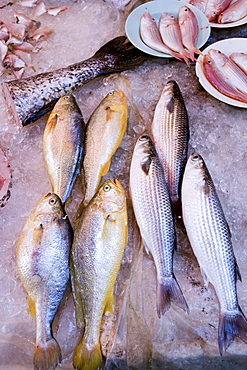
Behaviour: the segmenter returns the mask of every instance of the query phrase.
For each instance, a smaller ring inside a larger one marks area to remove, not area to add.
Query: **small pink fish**
[[[233,53],[230,55],[230,59],[235,63],[247,74],[247,53],[238,52],[240,53],[235,52],[237,53]]]
[[[237,0],[234,2],[226,9],[219,15],[218,19],[218,23],[227,23],[236,21],[240,19],[241,19],[247,15],[247,1],[245,0]]]
[[[242,102],[247,103],[247,95],[241,92],[234,87],[232,85],[229,79],[223,74],[221,69],[219,69],[213,59],[208,54],[204,56],[202,66],[205,76],[211,85],[221,93],[231,98]]]
[[[205,11],[207,3],[208,0],[191,0],[188,2],[192,5],[196,7],[204,13],[205,13]]]
[[[180,29],[178,24],[174,16],[169,13],[163,13],[160,18],[159,23],[159,29],[161,36],[163,42],[171,49],[179,54],[180,58],[184,59],[184,60],[188,65],[188,59],[190,55],[184,48],[182,42],[182,38]]]
[[[192,10],[188,7],[186,6],[182,6],[179,11],[178,20],[182,38],[182,42],[184,46],[184,47],[188,49],[190,53],[190,58],[193,62],[195,59],[194,54],[202,54],[202,53],[195,45],[198,36],[199,30],[198,22],[196,17]]]
[[[205,14],[209,20],[210,22],[216,20],[216,19],[220,13],[222,13],[230,4],[232,0],[208,0],[206,5]]]

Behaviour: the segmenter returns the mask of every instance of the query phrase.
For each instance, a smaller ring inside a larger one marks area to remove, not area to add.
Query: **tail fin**
[[[94,57],[102,60],[104,64],[104,73],[114,72],[118,72],[133,68],[143,63],[147,56],[138,49],[134,47],[130,42],[127,42],[127,38],[124,36],[120,36],[111,40],[100,48],[95,54]]]
[[[94,344],[87,344],[83,341],[83,337],[77,347],[74,354],[73,361],[73,365],[75,369],[82,370],[96,370],[101,367],[102,363],[102,356],[99,342]]]
[[[53,338],[43,344],[38,343],[36,346],[34,353],[34,357],[33,361],[34,365],[34,370],[46,370],[55,369],[58,363],[62,361],[61,351],[57,341]]]
[[[170,308],[171,304],[171,302],[173,302],[179,307],[183,309],[184,311],[189,312],[189,309],[182,292],[174,276],[167,278],[161,282],[158,281],[157,286],[156,304],[157,312],[159,318]]]
[[[238,337],[247,344],[247,321],[245,317],[240,308],[239,307],[239,311],[234,313],[228,312],[221,314],[219,322],[218,336],[219,352],[222,357],[223,351],[226,351],[229,346],[233,341],[235,337]]]

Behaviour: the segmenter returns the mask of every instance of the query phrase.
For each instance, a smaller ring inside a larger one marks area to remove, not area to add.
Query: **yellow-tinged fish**
[[[36,205],[25,223],[23,230],[18,243],[17,252],[17,261],[18,271],[22,282],[28,294],[29,306],[31,314],[36,317],[36,345],[34,355],[34,370],[48,370],[55,369],[56,365],[61,361],[61,351],[59,346],[52,334],[51,325],[60,303],[68,286],[69,276],[69,256],[72,243],[73,233],[70,223],[67,216],[64,211],[60,198],[55,194],[48,194],[42,197]]]
[[[95,370],[102,366],[102,357],[100,345],[100,328],[103,315],[105,311],[113,312],[113,290],[121,262],[128,235],[126,201],[124,191],[118,180],[106,180],[85,209],[80,218],[78,218],[75,230],[75,236],[71,256],[71,269],[72,289],[76,308],[77,326],[82,327],[84,323],[84,334],[75,351],[73,361],[74,368],[82,370]]]
[[[120,144],[123,137],[126,131],[127,127],[128,110],[127,99],[125,95],[122,91],[113,91],[106,96],[95,110],[92,115],[87,125],[86,131],[85,156],[83,164],[84,168],[85,186],[86,187],[84,201],[84,206],[86,206],[92,198],[96,192],[100,183],[101,177],[107,173],[110,167],[111,159]]]
[[[77,175],[80,172],[83,152],[85,124],[80,110],[73,95],[65,95],[58,100],[49,117],[44,131],[43,142],[43,148],[44,156],[52,187],[52,192],[56,193],[61,199],[63,204],[65,203],[70,194]]]

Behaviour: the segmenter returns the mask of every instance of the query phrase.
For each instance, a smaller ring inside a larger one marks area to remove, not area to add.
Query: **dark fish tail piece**
[[[233,341],[235,337],[238,337],[247,344],[247,321],[239,306],[239,311],[234,313],[230,312],[226,312],[221,314],[219,322],[218,334],[218,338],[219,350],[221,357],[223,353],[229,346]]]
[[[189,309],[182,292],[174,276],[166,278],[162,281],[158,281],[157,285],[156,304],[157,312],[159,319],[170,307],[172,302],[182,309],[188,313]]]

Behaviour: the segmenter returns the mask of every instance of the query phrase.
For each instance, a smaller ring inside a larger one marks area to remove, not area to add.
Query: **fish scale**
[[[173,253],[176,246],[175,227],[171,207],[169,193],[166,184],[163,170],[152,142],[148,135],[142,135],[138,140],[135,147],[131,163],[130,174],[130,189],[135,216],[138,224],[144,245],[147,251],[151,253],[156,267],[157,279],[156,305],[157,313],[159,317],[169,309],[172,301],[180,307],[187,311],[187,305],[179,286],[173,274]]]
[[[189,158],[186,165],[182,185],[182,200],[183,218],[186,229],[192,248],[200,266],[206,282],[210,282],[213,285],[220,304],[220,314],[218,334],[218,340],[220,355],[230,345],[236,336],[240,337],[243,341],[247,343],[247,322],[238,304],[236,285],[236,280],[241,278],[236,262],[231,242],[231,235],[218,197],[210,175],[202,158],[199,154],[192,153]]]

